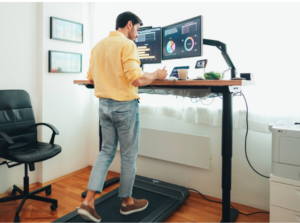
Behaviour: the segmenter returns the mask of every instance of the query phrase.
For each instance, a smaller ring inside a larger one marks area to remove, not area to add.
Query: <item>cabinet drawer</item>
[[[298,212],[300,212],[300,187],[296,186],[289,185],[275,182],[271,182],[270,189],[270,204],[275,206],[284,208]]]
[[[270,205],[270,222],[300,222],[300,212],[297,212],[288,210]]]

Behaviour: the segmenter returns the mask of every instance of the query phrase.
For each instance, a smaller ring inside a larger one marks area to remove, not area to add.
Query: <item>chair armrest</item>
[[[59,135],[59,131],[52,125],[48,123],[37,123],[36,126],[40,125],[44,125],[50,128],[50,130],[51,128],[53,132],[57,135]]]
[[[4,147],[2,154],[3,152],[3,157],[5,157],[6,153],[7,150],[10,145],[14,144],[14,141],[5,133],[1,131],[0,132],[0,136],[5,139],[6,143],[5,149]]]
[[[1,131],[0,132],[0,136],[1,136],[5,139],[7,143],[11,145],[14,144],[14,141],[5,133]]]
[[[51,137],[50,144],[53,144],[54,142],[55,135],[59,135],[59,131],[52,125],[48,123],[37,123],[36,126],[40,125],[44,125],[50,128],[50,130],[51,128],[53,132]]]

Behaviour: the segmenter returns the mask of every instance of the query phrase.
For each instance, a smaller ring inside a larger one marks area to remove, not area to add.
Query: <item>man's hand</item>
[[[168,75],[167,70],[162,69],[158,69],[158,70],[152,73],[148,73],[144,72],[143,76],[142,76],[131,83],[135,87],[145,86],[151,83],[155,80],[157,79],[160,80],[164,80],[167,76]]]
[[[158,77],[159,80],[164,80],[168,75],[167,70],[161,69],[157,69]]]

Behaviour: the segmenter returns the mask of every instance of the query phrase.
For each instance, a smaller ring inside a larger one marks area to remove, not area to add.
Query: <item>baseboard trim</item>
[[[92,168],[92,166],[88,166],[79,170],[63,176],[52,180],[47,182],[43,183],[36,182],[29,185],[29,188],[40,187],[41,187],[51,184],[55,183],[69,177],[85,171],[93,169]],[[1,194],[0,193],[0,198],[4,197],[11,196],[11,191],[7,191],[9,192],[5,192]],[[19,188],[23,190],[23,187],[21,187]]]
[[[85,171],[93,169],[92,168],[92,166],[88,166],[79,170],[63,176],[44,183],[37,183],[39,187],[42,187],[47,185],[52,184],[67,178],[71,176],[76,175],[80,173]]]

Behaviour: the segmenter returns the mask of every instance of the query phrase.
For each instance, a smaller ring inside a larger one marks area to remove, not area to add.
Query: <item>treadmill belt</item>
[[[149,205],[145,210],[128,215],[121,215],[120,210],[122,201],[118,196],[119,188],[116,188],[108,193],[104,194],[95,200],[95,207],[97,212],[102,218],[101,222],[162,222],[181,206],[184,201],[189,197],[189,190],[184,187],[136,175],[132,193],[132,197],[139,199],[145,199],[149,201]],[[87,222],[74,209],[74,211],[52,222]]]
[[[121,205],[121,201],[119,197],[118,198],[118,193],[113,196],[109,198],[104,202],[97,204],[97,200],[101,198],[97,198],[95,201],[97,214],[101,216],[101,222],[139,222],[153,211],[158,207],[164,202],[170,199],[169,197],[165,196],[145,190],[140,189],[135,187],[133,187],[132,197],[139,199],[144,199],[148,200],[149,204],[147,208],[140,212],[135,213],[128,215],[122,215],[120,212]],[[73,218],[69,219],[68,222],[87,222],[87,220],[83,219],[79,214]]]

